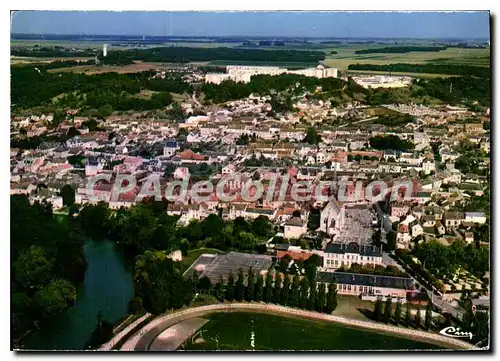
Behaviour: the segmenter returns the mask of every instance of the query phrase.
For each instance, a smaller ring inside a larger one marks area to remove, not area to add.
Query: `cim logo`
[[[452,326],[450,326],[441,330],[439,333],[446,336],[457,338],[463,338],[467,337],[471,340],[473,336],[472,332],[464,332],[459,329],[461,328],[456,328]]]

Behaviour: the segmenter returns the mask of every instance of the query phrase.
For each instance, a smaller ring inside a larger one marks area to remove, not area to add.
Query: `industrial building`
[[[284,68],[269,66],[253,66],[231,65],[226,67],[226,73],[208,73],[205,77],[205,83],[219,84],[226,80],[232,80],[236,82],[241,82],[246,83],[250,82],[251,77],[255,75],[269,75],[273,76],[286,73],[291,74],[302,75],[310,77],[323,78],[338,77],[338,69],[334,68],[326,68],[322,65],[316,66],[318,67],[295,70],[289,70]]]

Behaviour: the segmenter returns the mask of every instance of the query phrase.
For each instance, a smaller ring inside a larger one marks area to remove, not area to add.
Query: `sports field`
[[[397,350],[414,349],[418,350],[431,349],[443,349],[439,346],[379,333],[346,327],[338,324],[253,313],[229,312],[227,313],[216,313],[209,316],[209,322],[202,327],[200,333],[185,345],[184,350],[263,350],[267,351],[276,350]]]

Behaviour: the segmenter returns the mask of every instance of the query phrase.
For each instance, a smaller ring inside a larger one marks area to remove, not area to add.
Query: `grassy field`
[[[344,47],[334,48],[339,54],[329,55],[323,62],[325,65],[346,70],[350,64],[368,64],[385,65],[395,63],[411,63],[420,64],[424,63],[441,64],[460,64],[478,66],[490,66],[490,49],[467,49],[449,48],[443,51],[435,52],[414,52],[398,54],[355,54],[356,50],[366,49],[366,46],[348,46]],[[381,47],[380,45],[375,47]]]
[[[203,327],[200,337],[193,343],[189,342],[184,349],[189,350],[264,350],[268,351],[275,350],[387,350],[424,349],[442,349],[439,346],[360,329],[349,328],[339,324],[254,313],[229,312],[227,313],[216,313],[209,316],[210,321]],[[254,336],[254,348],[251,344],[252,332]]]

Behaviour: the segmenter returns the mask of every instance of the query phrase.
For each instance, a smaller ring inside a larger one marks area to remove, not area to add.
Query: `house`
[[[411,228],[411,234],[412,238],[415,238],[423,234],[423,228],[419,223],[415,223]]]
[[[443,224],[440,220],[437,220],[435,226],[435,228],[438,234],[440,235],[444,235],[446,232],[446,230]]]
[[[445,212],[444,217],[445,222],[445,226],[447,229],[452,228],[458,228],[463,222],[465,218],[463,212]]]
[[[426,227],[434,227],[436,223],[436,219],[435,219],[434,215],[424,215],[423,217],[422,215],[423,226]]]
[[[474,242],[474,236],[473,232],[465,232],[464,235],[464,239],[467,244],[470,244]]]
[[[179,149],[180,151],[180,146],[177,141],[173,140],[167,140],[163,148],[163,155],[169,157],[175,155],[175,154]]]
[[[221,172],[223,176],[231,174],[234,174],[235,168],[236,167],[232,164],[226,165],[228,166],[223,167]]]
[[[399,218],[403,216],[407,215],[410,209],[410,205],[408,203],[400,202],[396,202],[391,205],[391,211],[390,215],[393,216],[395,216]]]
[[[355,263],[364,266],[371,266],[382,265],[382,248],[370,245],[361,245],[355,242],[352,242],[348,244],[335,242],[331,242],[327,246],[324,252],[323,263],[323,267],[330,269],[337,269],[341,267],[349,268]]]
[[[295,239],[299,238],[307,232],[307,220],[304,220],[299,217],[292,217],[285,223],[284,230],[284,238],[289,239]]]
[[[465,220],[466,222],[470,222],[478,224],[485,224],[486,222],[486,217],[484,213],[482,212],[465,212]]]
[[[396,235],[396,248],[399,249],[407,249],[409,248],[409,244],[411,240],[410,229],[408,225],[400,223],[398,227]]]

